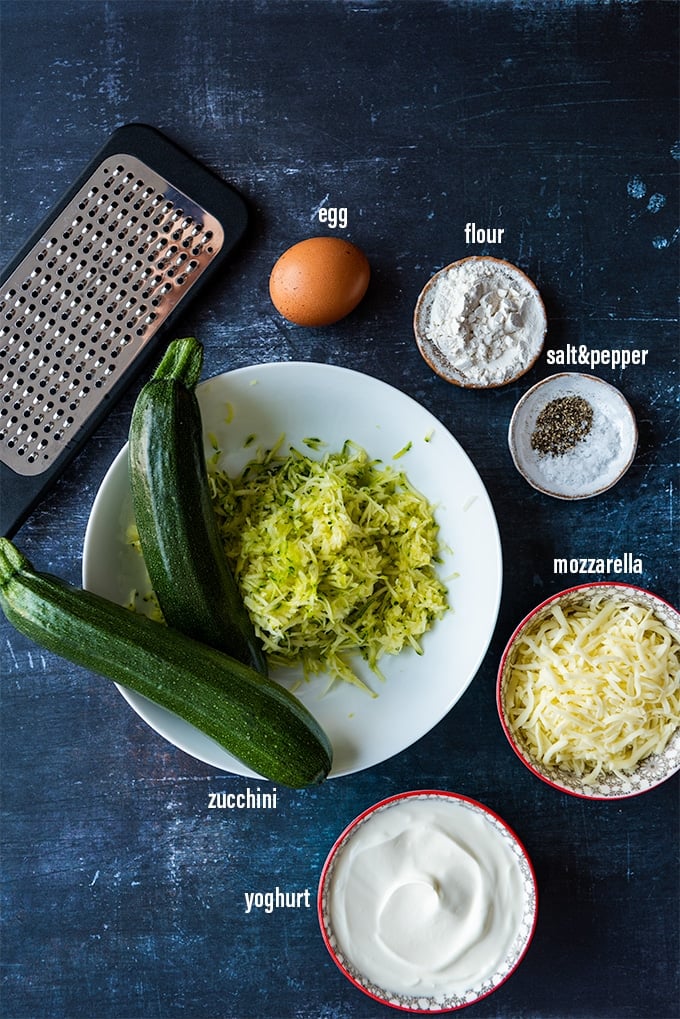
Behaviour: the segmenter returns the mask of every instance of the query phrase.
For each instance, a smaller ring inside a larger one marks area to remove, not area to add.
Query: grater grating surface
[[[139,158],[118,152],[103,161],[4,283],[0,299],[0,460],[19,475],[36,477],[51,467],[70,439],[93,413],[220,251],[225,240],[221,223]]]

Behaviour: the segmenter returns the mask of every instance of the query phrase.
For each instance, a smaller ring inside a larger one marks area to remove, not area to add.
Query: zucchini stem
[[[182,383],[187,389],[193,390],[199,381],[202,369],[203,359],[203,346],[193,337],[173,340],[169,345],[153,376],[154,379],[174,379]]]

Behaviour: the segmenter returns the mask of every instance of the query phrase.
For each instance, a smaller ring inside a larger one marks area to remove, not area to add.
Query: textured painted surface
[[[134,119],[155,124],[240,188],[252,204],[253,230],[229,270],[185,314],[177,329],[205,342],[207,373],[269,360],[320,360],[352,367],[395,384],[431,409],[463,444],[489,487],[503,539],[506,580],[499,621],[488,655],[467,694],[428,736],[390,762],[311,792],[280,792],[276,813],[209,811],[210,791],[244,791],[244,780],[215,772],[174,749],[146,727],[107,683],[70,667],[2,626],[2,1015],[10,1019],[376,1019],[388,1012],[348,986],[322,945],[314,910],[245,915],[244,892],[315,888],[324,858],[338,833],[358,812],[387,795],[409,788],[441,786],[478,798],[499,812],[517,831],[535,861],[540,892],[539,927],[526,961],[505,986],[465,1015],[527,1019],[664,1019],[677,1014],[678,788],[675,780],[636,801],[583,803],[545,788],[522,769],[505,743],[494,709],[494,676],[500,652],[516,621],[539,600],[566,584],[552,572],[553,556],[642,555],[643,585],[677,602],[677,332],[675,294],[678,258],[677,9],[670,3],[292,2],[288,0],[52,2],[2,3],[2,262],[6,263],[115,127]],[[528,386],[550,372],[543,357],[523,382],[488,394],[454,390],[432,374],[418,354],[410,332],[413,306],[424,281],[445,263],[472,253],[500,254],[529,272],[544,294],[549,318],[548,349],[574,344],[650,349],[647,367],[597,373],[623,390],[638,417],[641,445],[623,482],[599,499],[573,504],[550,501],[529,489],[512,467],[505,438],[513,405]],[[328,330],[298,330],[277,317],[266,294],[269,270],[284,247],[316,231],[320,206],[348,207],[347,237],[365,249],[374,270],[370,291],[356,314]],[[126,436],[137,383],[108,419],[16,540],[36,564],[78,583],[83,532],[98,484]],[[467,221],[505,228],[503,251],[464,247]]]

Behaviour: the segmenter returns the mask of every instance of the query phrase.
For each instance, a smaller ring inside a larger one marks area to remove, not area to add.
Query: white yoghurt
[[[391,993],[413,995],[464,994],[496,973],[506,962],[522,923],[526,899],[519,857],[510,840],[479,808],[451,797],[405,797],[374,813],[359,825],[338,852],[328,891],[328,906],[338,950],[360,975]]]

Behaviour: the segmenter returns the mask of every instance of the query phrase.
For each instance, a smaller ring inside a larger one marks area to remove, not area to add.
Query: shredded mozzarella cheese
[[[371,461],[364,450],[348,441],[340,453],[326,454],[318,461],[294,449],[284,458],[274,450],[251,461],[237,480],[212,466],[209,478],[225,548],[252,619],[271,662],[289,666],[301,661],[306,675],[323,672],[366,688],[347,659],[354,651],[362,655],[379,676],[378,661],[384,653],[394,655],[409,646],[421,653],[420,638],[447,609],[447,590],[435,571],[439,556],[438,529],[430,503],[410,485],[404,473]]]
[[[512,657],[504,699],[508,724],[538,763],[564,768],[578,775],[587,784],[594,784],[603,773],[629,775],[646,756],[662,753],[680,724],[680,643],[654,612],[633,602],[599,593],[584,603],[563,608],[555,604],[518,639]]]

